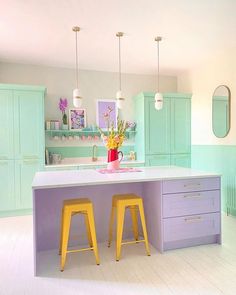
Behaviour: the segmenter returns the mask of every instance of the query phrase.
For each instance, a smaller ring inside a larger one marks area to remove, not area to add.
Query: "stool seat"
[[[147,255],[150,256],[150,252],[147,233],[143,205],[143,201],[141,197],[135,194],[117,194],[112,196],[112,207],[110,219],[109,232],[108,247],[110,247],[112,239],[112,230],[116,213],[117,218],[117,229],[116,252],[116,260],[119,261],[121,252],[121,245],[135,243],[143,242],[145,243]],[[122,241],[123,230],[124,220],[124,214],[127,207],[130,210],[132,221],[134,237],[135,241],[123,242]],[[140,214],[141,223],[143,231],[144,239],[140,240],[139,241],[138,224],[138,211]]]
[[[112,199],[112,206],[117,206],[117,202],[122,202],[128,206],[137,205],[137,203],[142,202],[142,198],[141,197],[134,194],[116,194],[118,195],[114,195]]]
[[[63,200],[62,214],[61,221],[61,236],[59,253],[61,256],[61,271],[63,271],[65,266],[66,258],[66,254],[69,253],[79,252],[87,250],[93,250],[95,257],[97,265],[100,264],[97,245],[95,225],[94,219],[93,206],[92,202],[87,198],[79,198],[75,199]],[[75,250],[67,250],[68,245],[69,235],[70,229],[71,217],[76,214],[83,214],[85,218],[85,222],[87,233],[89,243],[90,247],[86,248],[83,248]]]

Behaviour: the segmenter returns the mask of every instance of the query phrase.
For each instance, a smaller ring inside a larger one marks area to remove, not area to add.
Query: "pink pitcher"
[[[110,149],[112,150],[108,150],[108,162],[107,169],[114,170],[116,170],[120,168],[120,162],[123,158],[123,154],[120,150],[118,153],[117,149]],[[119,154],[121,154],[120,160],[119,158]]]

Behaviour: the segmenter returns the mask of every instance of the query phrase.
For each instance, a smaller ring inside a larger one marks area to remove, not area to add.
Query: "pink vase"
[[[108,150],[108,156],[107,160],[108,164],[107,169],[113,170],[121,168],[120,167],[120,162],[123,158],[123,154],[122,151],[117,152],[119,151],[116,149],[112,149]],[[119,154],[121,155],[120,160],[119,158]]]

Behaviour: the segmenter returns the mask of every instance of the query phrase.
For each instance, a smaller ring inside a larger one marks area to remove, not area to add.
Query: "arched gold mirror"
[[[213,94],[212,101],[212,126],[213,132],[215,136],[221,138],[225,137],[228,133],[230,129],[230,102],[231,104],[230,98],[231,100],[230,90],[227,86],[223,85],[219,85],[215,90]]]

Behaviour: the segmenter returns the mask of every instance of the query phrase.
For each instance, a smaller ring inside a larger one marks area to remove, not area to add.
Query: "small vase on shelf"
[[[62,129],[64,130],[68,130],[67,117],[66,113],[64,111],[62,119]]]

